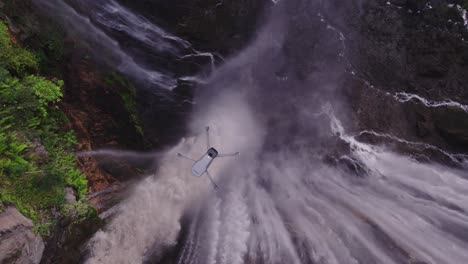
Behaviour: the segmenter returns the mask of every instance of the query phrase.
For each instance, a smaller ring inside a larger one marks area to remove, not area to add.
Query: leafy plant
[[[95,208],[91,206],[86,202],[82,200],[71,204],[67,204],[63,207],[62,212],[64,216],[74,219],[86,218],[91,217],[97,217],[97,212]]]
[[[38,61],[33,53],[14,44],[10,40],[7,26],[3,23],[0,22],[0,62],[2,66],[9,70],[13,73],[20,76],[24,74],[28,71],[38,71]]]
[[[62,92],[60,87],[63,85],[63,81],[60,80],[53,82],[41,77],[31,75],[24,78],[23,85],[31,89],[34,94],[37,98],[38,109],[42,115],[47,116],[47,106],[52,103],[56,103],[59,102],[62,96]]]

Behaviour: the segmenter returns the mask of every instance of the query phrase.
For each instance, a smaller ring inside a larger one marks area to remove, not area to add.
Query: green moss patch
[[[129,114],[131,118],[134,127],[137,132],[143,137],[143,131],[138,113],[136,99],[136,91],[134,86],[126,79],[120,75],[116,73],[111,73],[113,74],[108,75],[105,81],[108,85],[113,86],[118,86],[117,92],[122,100],[125,108]]]

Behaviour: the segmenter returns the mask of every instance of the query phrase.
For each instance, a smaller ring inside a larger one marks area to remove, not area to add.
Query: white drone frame
[[[197,160],[191,158],[177,152],[177,157],[186,159],[194,162],[192,168],[192,175],[197,177],[201,177],[202,175],[206,174],[208,178],[216,190],[218,187],[208,171],[209,166],[211,165],[215,158],[220,157],[230,157],[237,156],[241,153],[238,152],[226,154],[219,154],[217,150],[210,146],[209,133],[209,126],[206,127],[206,132],[207,152],[201,157]]]

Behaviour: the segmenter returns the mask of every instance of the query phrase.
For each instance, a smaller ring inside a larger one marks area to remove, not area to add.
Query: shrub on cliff
[[[38,61],[33,53],[19,47],[10,41],[8,29],[4,23],[0,23],[0,66],[4,67],[14,74],[18,75],[22,75],[29,71],[38,71]]]

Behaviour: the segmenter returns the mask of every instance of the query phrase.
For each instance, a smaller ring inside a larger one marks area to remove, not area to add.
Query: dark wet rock
[[[40,262],[44,249],[44,243],[41,236],[33,232],[33,225],[32,221],[26,218],[14,207],[8,206],[0,214],[0,263],[31,264],[36,264]]]
[[[213,65],[220,65],[223,61],[222,57],[232,56],[246,46],[253,37],[262,20],[262,14],[265,6],[271,5],[271,1],[267,0],[255,1],[250,0],[234,1],[202,0],[179,0],[171,2],[155,0],[129,1],[123,0],[122,3],[174,34],[189,41],[196,50],[203,52],[211,52],[213,56],[213,62],[209,56],[189,56],[178,60],[179,64],[174,70],[179,77],[197,74],[204,76],[211,71]],[[177,88],[172,93],[161,91],[162,95],[150,90],[139,89],[137,95],[139,112],[143,121],[143,129],[147,135],[147,139],[155,147],[159,148],[174,144],[187,132],[185,125],[193,107],[191,103],[194,91],[198,85],[195,81],[191,83],[179,79]]]
[[[431,1],[429,8],[426,1],[390,1],[390,5],[383,1],[369,1],[364,7],[358,28],[361,35],[357,38],[349,38],[347,42],[349,46],[348,55],[354,63],[357,75],[346,90],[355,114],[356,130],[370,130],[390,134],[401,139],[417,142],[425,142],[451,152],[467,153],[466,141],[468,133],[466,122],[466,113],[462,108],[452,107],[430,107],[415,99],[403,103],[396,100],[393,95],[399,91],[417,95],[434,102],[455,101],[465,105],[468,101],[468,91],[464,86],[468,82],[467,65],[468,44],[464,40],[467,31],[460,13],[455,7],[448,7],[449,1]],[[426,153],[427,158],[438,157],[432,153]],[[376,143],[384,143],[379,139],[374,139]]]
[[[205,51],[217,51],[225,55],[230,55],[238,51],[247,44],[254,34],[262,19],[262,14],[265,6],[273,4],[270,0],[245,0],[231,1],[209,0],[178,0],[169,2],[162,0],[143,0],[137,1],[123,0],[121,2],[154,21],[159,25],[163,25],[177,35],[190,41],[198,49]]]
[[[341,168],[345,170],[345,172],[347,172],[357,176],[362,177],[366,176],[369,172],[369,169],[363,164],[359,161],[354,158],[346,156],[343,156],[336,160],[336,165]]]
[[[40,23],[41,19],[34,13],[31,2],[30,0],[19,1],[11,0],[4,0],[2,6],[0,9],[0,16],[7,24],[12,33],[14,33],[14,37],[28,45],[32,43],[28,41],[35,38],[36,38],[41,30],[45,30],[46,28],[42,28]]]
[[[468,81],[466,57],[468,46],[464,38],[467,32],[460,12],[455,8],[448,6],[449,1],[433,1],[429,6],[426,1],[363,1],[349,3],[338,1],[328,1],[322,4],[311,1],[298,1],[288,3],[287,35],[283,44],[284,54],[271,54],[272,71],[278,81],[274,83],[268,77],[256,76],[261,87],[280,86],[284,89],[273,89],[275,94],[263,93],[252,101],[260,114],[268,108],[268,135],[266,141],[277,142],[267,146],[273,151],[286,148],[300,149],[305,143],[294,141],[307,135],[324,143],[322,147],[334,163],[347,153],[346,149],[332,144],[318,131],[302,131],[304,127],[291,125],[283,120],[292,116],[299,116],[301,106],[306,106],[309,111],[320,112],[319,107],[328,100],[338,112],[348,112],[352,119],[349,123],[346,116],[339,117],[350,136],[366,130],[389,135],[395,138],[372,137],[371,143],[384,145],[396,151],[411,155],[418,160],[435,160],[444,164],[457,165],[461,156],[448,153],[466,153],[466,129],[464,113],[461,107],[441,107],[436,104],[451,101],[467,104],[468,94],[465,85]],[[400,92],[420,96],[422,100],[416,98],[404,100],[395,96]],[[320,93],[320,101],[305,95],[314,90]],[[311,120],[307,120],[328,127],[329,121]],[[282,102],[271,102],[270,98],[282,98]],[[412,142],[421,144],[409,144],[398,140]]]
[[[83,263],[83,253],[86,249],[86,243],[98,229],[103,226],[103,222],[96,216],[81,216],[78,214],[72,214],[72,215],[59,218],[58,220],[58,224],[52,232],[52,236],[46,238],[46,248],[41,263],[67,263],[74,264]]]
[[[434,123],[435,127],[443,138],[453,146],[457,146],[459,150],[468,150],[468,113],[458,108],[454,107],[441,107],[438,111],[434,111]]]

